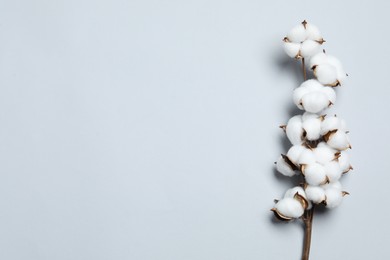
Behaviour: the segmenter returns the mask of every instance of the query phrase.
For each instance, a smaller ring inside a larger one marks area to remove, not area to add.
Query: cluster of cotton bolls
[[[301,115],[297,115],[288,120],[286,125],[281,126],[292,145],[286,154],[282,154],[276,162],[277,171],[286,176],[303,175],[304,183],[287,191],[283,198],[277,201],[272,210],[279,219],[287,220],[302,217],[305,211],[310,209],[314,204],[323,204],[330,209],[339,206],[347,192],[343,191],[340,180],[343,175],[352,169],[347,151],[351,146],[349,140],[347,127],[345,121],[337,116],[322,114],[324,110],[336,102],[336,93],[333,87],[340,85],[346,75],[341,64],[336,58],[327,55],[319,49],[307,51],[305,42],[309,41],[314,46],[313,41],[320,45],[324,42],[317,28],[305,21],[299,26],[294,28],[285,39],[285,50],[289,56],[297,58],[310,58],[310,67],[313,71],[316,78],[304,81],[293,93],[293,102],[300,109],[306,111]],[[300,44],[298,53],[293,52],[291,43]]]

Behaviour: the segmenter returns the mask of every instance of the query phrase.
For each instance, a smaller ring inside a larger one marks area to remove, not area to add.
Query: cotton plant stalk
[[[286,191],[283,198],[276,200],[272,210],[277,218],[286,221],[303,220],[305,230],[302,260],[309,259],[313,219],[315,208],[324,207],[331,209],[339,206],[346,194],[350,194],[344,190],[340,182],[341,177],[352,169],[347,151],[351,148],[348,135],[348,130],[344,120],[336,115],[327,115],[325,111],[336,103],[336,95],[335,88],[343,84],[347,76],[340,61],[333,56],[327,54],[323,48],[325,41],[317,27],[304,20],[302,23],[292,29],[284,39],[284,49],[288,56],[300,61],[302,65],[303,83],[293,91],[293,102],[303,113],[294,116],[288,120],[287,124],[281,126],[291,144],[291,148],[286,153],[281,155],[275,163],[277,171],[282,175],[290,177],[297,175],[302,177],[302,184]],[[311,80],[307,78],[306,69],[312,70],[314,76]]]

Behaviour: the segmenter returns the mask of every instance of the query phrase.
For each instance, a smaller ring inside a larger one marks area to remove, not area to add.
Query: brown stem
[[[312,227],[314,211],[314,204],[310,210],[305,211],[303,219],[304,223],[305,232],[304,233],[304,243],[303,247],[302,260],[309,260],[310,249],[311,243],[311,239]]]
[[[300,59],[302,60],[302,65],[303,77],[306,82],[307,79],[306,71],[305,64],[305,59],[304,58]]]

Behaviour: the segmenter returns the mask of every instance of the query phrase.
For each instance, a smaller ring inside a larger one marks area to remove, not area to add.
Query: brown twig
[[[311,243],[311,237],[313,220],[314,210],[314,204],[311,209],[305,211],[303,219],[305,232],[304,233],[304,240],[302,256],[302,260],[309,260],[310,249]]]

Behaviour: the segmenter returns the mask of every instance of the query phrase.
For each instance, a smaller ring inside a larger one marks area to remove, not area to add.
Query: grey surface
[[[43,1],[0,1],[0,259],[13,260],[111,259],[154,260],[221,260],[300,259],[303,228],[297,223],[282,225],[273,222],[269,208],[291,183],[274,175],[273,162],[285,149],[278,125],[287,120],[292,108],[291,92],[301,81],[296,63],[287,59],[281,48],[281,39],[291,27],[306,18],[317,25],[325,35],[327,52],[341,58],[350,76],[346,85],[338,90],[338,101],[334,110],[349,123],[353,147],[352,158],[355,171],[342,181],[351,194],[339,209],[315,216],[311,259],[390,259],[388,222],[389,178],[389,55],[388,13],[390,2],[386,1],[204,1],[89,1],[83,0]]]

